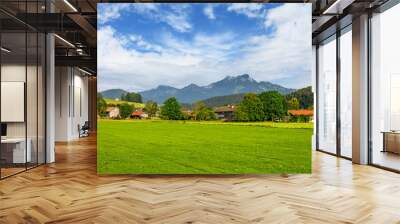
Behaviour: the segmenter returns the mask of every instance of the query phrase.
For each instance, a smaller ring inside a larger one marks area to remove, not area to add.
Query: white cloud
[[[284,4],[280,6],[267,11],[265,18],[265,23],[266,28],[273,27],[275,32],[270,35],[262,35],[251,38],[250,42],[260,43],[257,47],[249,50],[249,54],[242,62],[242,64],[254,65],[253,72],[256,74],[255,79],[259,78],[258,74],[262,75],[269,74],[277,81],[284,81],[286,85],[294,88],[298,88],[307,85],[311,83],[310,77],[311,65],[311,13],[311,6],[308,4]]]
[[[264,16],[265,12],[263,9],[263,8],[262,4],[258,3],[233,3],[227,7],[227,10],[236,13],[245,15],[250,18],[259,18]]]
[[[269,10],[266,15],[264,24],[267,28],[272,27],[276,28],[275,35],[285,39],[289,39],[300,42],[307,41],[311,40],[310,33],[304,33],[304,30],[311,30],[311,6],[308,4],[285,4],[281,6],[270,10]]]
[[[216,17],[214,11],[215,4],[207,4],[206,8],[205,6],[203,12],[210,20],[212,20],[216,19]]]
[[[191,40],[181,39],[170,33],[160,33],[158,44],[150,42],[137,34],[123,35],[119,33],[110,26],[102,26],[98,32],[98,56],[99,86],[100,90],[116,87],[134,91],[139,91],[156,87],[161,84],[177,87],[182,87],[192,83],[200,85],[205,85],[223,78],[228,75],[237,75],[248,73],[256,80],[271,81],[292,88],[298,88],[310,85],[311,55],[311,10],[309,4],[286,4],[267,11],[263,18],[266,28],[274,27],[275,33],[248,37],[238,36],[233,32],[225,32],[212,35],[205,33],[196,33]],[[141,51],[137,48],[143,49],[148,51]],[[129,46],[134,44],[134,48]]]
[[[137,4],[133,4],[133,10],[137,13],[141,15],[154,20],[160,23],[166,23],[175,30],[179,32],[188,32],[192,29],[192,25],[189,21],[189,16],[190,6],[186,5],[168,4],[168,9],[160,9],[160,4],[135,3]]]
[[[115,3],[109,4],[105,4],[100,4],[100,9],[98,13],[98,19],[100,24],[105,24],[113,20],[120,18],[122,13],[125,11],[130,12],[134,12],[148,18],[161,23],[165,23],[174,29],[179,32],[188,32],[192,29],[192,25],[189,21],[189,17],[190,5],[184,4],[186,5],[171,4],[165,5],[167,9],[160,10],[160,4],[154,3]]]
[[[156,44],[153,44],[148,42],[144,40],[142,36],[133,34],[132,34],[130,35],[129,36],[129,41],[131,42],[138,47],[143,49],[146,50],[156,52],[160,52],[164,49],[162,47]]]
[[[203,34],[199,34],[194,37],[192,41],[186,41],[179,39],[168,33],[161,35],[163,47],[143,41],[143,38],[137,35],[131,35],[126,37],[118,33],[110,26],[104,26],[98,32],[98,50],[99,88],[104,89],[113,88],[119,86],[126,89],[138,91],[153,88],[160,84],[173,85],[171,86],[181,87],[192,82],[203,85],[208,84],[210,80],[214,81],[225,76],[225,72],[221,72],[222,67],[214,71],[214,68],[221,67],[220,62],[227,57],[226,53],[230,53],[239,46],[232,41],[234,36],[229,33],[211,36]],[[134,43],[135,45],[144,49],[155,49],[160,52],[142,52],[128,47],[130,43]],[[220,72],[216,77],[216,71]]]
[[[187,32],[191,30],[192,29],[192,25],[188,22],[187,16],[183,13],[181,14],[177,14],[179,13],[174,14],[170,13],[172,14],[167,14],[162,16],[162,19],[168,24],[172,27],[179,32]],[[161,21],[161,18],[160,19]]]
[[[121,12],[124,10],[125,10],[129,9],[130,5],[131,4],[124,3],[121,3],[117,4],[99,4],[99,11],[98,20],[100,24],[103,24],[115,19],[119,18],[121,16]]]

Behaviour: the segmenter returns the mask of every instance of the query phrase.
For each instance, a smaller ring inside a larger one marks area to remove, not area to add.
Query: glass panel
[[[39,61],[38,54],[38,50],[39,40],[38,33],[34,30],[27,30],[27,92],[26,96],[27,96],[26,102],[27,106],[27,151],[31,150],[30,156],[31,156],[30,160],[27,164],[28,168],[37,166],[38,162],[38,105],[38,72],[39,74],[38,65]],[[39,6],[37,0],[32,2],[27,2],[26,13],[37,13],[39,10]]]
[[[1,56],[0,60],[1,70],[1,106],[2,138],[0,146],[0,177],[2,178],[16,173],[45,162],[45,76],[44,72],[45,58],[45,35],[30,29],[23,23],[13,19],[0,12],[1,50]],[[1,1],[0,6],[11,12],[18,13],[43,13],[45,9],[45,0],[40,1]]]
[[[37,68],[38,58],[37,56],[38,52],[37,46],[38,44],[38,37],[36,32],[30,32],[26,34],[28,39],[27,44],[28,52],[27,59],[28,59],[27,64],[27,100],[26,98],[27,104],[27,149],[32,152],[27,154],[31,157],[27,164],[28,168],[36,166],[38,158],[37,135],[38,120],[37,118],[38,114],[37,107],[38,90],[37,86],[38,76],[38,66]]]
[[[318,127],[318,144],[320,150],[326,151],[332,153],[336,153],[336,42],[335,37],[332,37],[332,40],[326,43],[319,46],[318,51],[318,77],[319,75],[318,83],[319,93],[318,100],[318,114],[319,118]]]
[[[341,35],[340,40],[340,70],[341,68],[340,77],[340,109],[341,131],[341,155],[347,157],[352,158],[352,35],[351,30]]]
[[[400,65],[399,61],[400,43],[400,33],[397,28],[400,20],[400,5],[397,5],[392,8],[380,14],[375,15],[372,19],[372,61],[371,94],[371,105],[372,111],[371,116],[372,126],[371,124],[372,140],[372,163],[393,169],[400,170],[400,107],[399,103],[400,93]]]
[[[27,69],[26,64],[26,34],[21,32],[22,33],[2,33],[1,38],[2,47],[6,49],[1,51],[2,56],[1,59],[1,110],[2,137],[1,142],[1,153],[2,177],[8,176],[25,170],[26,162],[31,160],[31,151],[26,149],[26,135],[25,102],[26,80]]]
[[[45,163],[45,56],[46,58],[45,49],[45,35],[40,33],[38,36],[39,37],[38,54],[39,61],[38,62],[38,163],[41,164]]]

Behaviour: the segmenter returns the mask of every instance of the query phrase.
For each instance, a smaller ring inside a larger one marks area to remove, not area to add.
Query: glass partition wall
[[[352,158],[352,38],[351,25],[341,31],[340,42],[339,56],[340,72],[340,92],[340,108],[339,106],[340,114],[340,155],[348,158]]]
[[[0,64],[0,88],[1,92],[0,101],[1,140],[0,149],[0,179],[4,178],[37,166],[41,164],[45,163],[45,54],[45,35],[22,23],[14,20],[15,19],[4,13],[0,12],[0,45],[1,49]],[[22,1],[17,5],[26,12],[34,12],[39,9],[38,1],[25,5]],[[13,23],[12,30],[7,26],[10,21]]]
[[[349,159],[352,157],[352,82],[352,42],[351,24],[332,36],[318,44],[317,57],[317,104],[317,150],[340,156]]]
[[[400,33],[398,27],[398,23],[400,20],[400,3],[381,13],[373,15],[371,19],[371,56],[372,62],[370,90],[370,123],[370,137],[372,142],[370,152],[370,163],[379,166],[395,170],[400,171],[400,54]]]
[[[318,96],[318,141],[318,149],[326,152],[336,154],[336,144],[336,80],[337,76],[336,71],[336,36],[333,36],[320,44],[318,48]]]
[[[368,95],[369,103],[368,107],[369,125],[369,159],[368,163],[376,166],[394,171],[400,172],[400,60],[400,33],[398,27],[398,21],[400,21],[400,4],[389,3],[377,9],[369,19],[369,30],[368,34],[369,44],[369,68]],[[352,40],[351,24],[317,45],[317,99],[317,149],[349,159],[352,158]]]

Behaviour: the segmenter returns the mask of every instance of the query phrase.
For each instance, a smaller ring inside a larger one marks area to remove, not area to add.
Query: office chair
[[[89,130],[90,128],[89,121],[85,121],[84,125],[81,127],[80,128],[78,124],[79,132],[79,138],[84,137],[90,136],[89,135]]]

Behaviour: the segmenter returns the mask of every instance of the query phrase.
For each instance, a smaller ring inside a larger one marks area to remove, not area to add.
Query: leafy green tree
[[[130,93],[122,94],[121,96],[121,100],[126,101],[133,102],[142,103],[142,96],[138,93],[132,92]]]
[[[200,101],[200,102],[195,103],[193,107],[194,117],[195,120],[215,120],[216,118],[214,111],[210,108],[207,107],[205,103]]]
[[[206,106],[211,108],[229,105],[237,105],[243,100],[245,93],[240,93],[238,94],[229,95],[223,96],[217,96],[202,100],[201,102],[204,102]]]
[[[101,93],[98,93],[97,96],[97,112],[101,117],[105,116],[106,111],[107,107],[107,104],[103,97]]]
[[[200,101],[196,102],[193,106],[193,111],[196,112],[200,111],[207,108],[206,104],[204,102]]]
[[[263,105],[263,109],[265,117],[266,120],[270,120],[281,119],[287,114],[287,106],[286,102],[285,97],[278,92],[276,91],[268,91],[260,94],[258,96],[261,101]]]
[[[158,106],[156,102],[152,101],[147,101],[145,105],[144,110],[148,115],[150,118],[155,116],[158,110]]]
[[[161,108],[161,117],[162,119],[173,120],[181,120],[184,118],[181,110],[181,106],[175,97],[171,97],[165,101],[163,106]]]
[[[242,106],[239,105],[234,112],[234,120],[237,121],[249,121],[249,119],[248,115]]]
[[[286,99],[289,100],[295,97],[296,98],[298,99],[299,103],[299,108],[302,109],[309,109],[313,107],[314,95],[311,87],[307,87],[305,88],[299,89],[287,95],[286,94]]]
[[[211,108],[206,108],[200,111],[196,114],[196,120],[216,120],[216,116],[214,112]]]
[[[289,99],[287,103],[287,105],[288,109],[292,110],[296,110],[300,108],[300,104],[298,99],[296,97],[292,97],[294,98]]]
[[[131,114],[134,110],[135,109],[134,106],[127,103],[124,103],[119,105],[119,109],[120,117],[124,119],[128,118],[132,115]]]
[[[263,105],[261,101],[256,94],[252,93],[249,93],[245,95],[243,100],[239,105],[236,111],[235,115],[235,119],[241,121],[263,121],[265,116],[264,113],[263,109]]]

